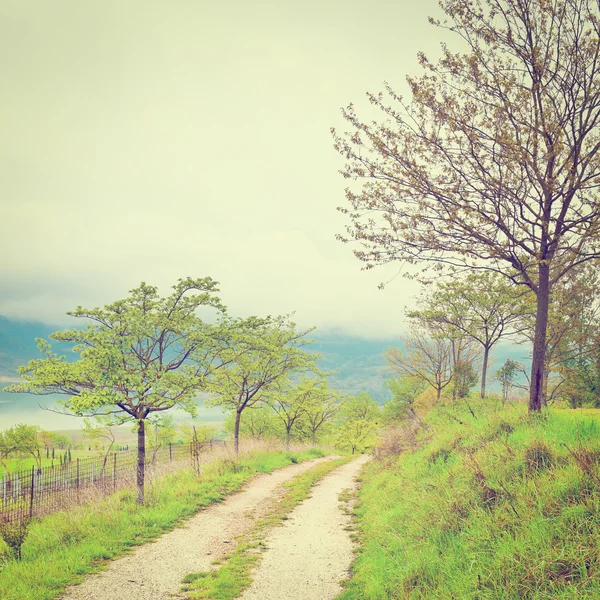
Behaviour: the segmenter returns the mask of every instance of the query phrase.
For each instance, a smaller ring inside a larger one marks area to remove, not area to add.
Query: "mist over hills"
[[[400,342],[398,338],[368,339],[347,334],[340,330],[316,330],[308,336],[315,341],[306,348],[322,355],[317,364],[322,371],[337,373],[329,378],[331,387],[352,395],[365,391],[381,404],[391,396],[384,384],[386,378],[391,376],[382,353],[390,346],[397,346]],[[0,430],[20,421],[32,422],[48,427],[64,427],[67,417],[44,411],[41,407],[53,405],[57,398],[52,396],[34,396],[26,394],[10,394],[1,390],[5,385],[18,380],[17,368],[40,355],[35,338],[47,338],[49,334],[64,328],[43,323],[22,321],[0,316]],[[508,357],[527,363],[529,348],[506,344],[498,346],[492,354],[491,375]],[[489,377],[488,390],[498,387]],[[53,347],[61,351],[60,345],[53,342]]]

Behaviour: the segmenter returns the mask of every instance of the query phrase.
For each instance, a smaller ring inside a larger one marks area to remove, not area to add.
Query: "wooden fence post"
[[[113,469],[113,491],[117,490],[116,489],[116,482],[117,462],[117,454],[118,453],[114,452]]]
[[[35,475],[35,466],[32,466],[31,479],[30,500],[30,504],[29,517],[32,518],[33,514],[34,495]]]
[[[80,460],[78,457],[76,460],[76,484],[77,496],[77,500],[79,500],[79,496],[80,478]]]
[[[173,458],[172,453],[172,444],[170,441],[169,446],[169,450],[170,460],[172,463]]]

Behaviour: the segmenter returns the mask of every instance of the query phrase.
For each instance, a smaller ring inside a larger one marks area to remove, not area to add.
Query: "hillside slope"
[[[358,509],[358,523],[361,549],[353,568],[354,576],[341,598],[345,600],[434,599],[597,599],[600,593],[600,414],[553,411],[540,417],[529,417],[522,405],[503,408],[491,400],[474,404],[475,419],[463,405],[440,407],[429,414],[421,431],[408,428],[391,432],[364,474]]]

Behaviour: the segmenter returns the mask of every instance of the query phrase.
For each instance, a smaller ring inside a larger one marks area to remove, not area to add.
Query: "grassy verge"
[[[264,514],[256,523],[251,530],[239,537],[234,551],[217,563],[221,566],[213,571],[192,574],[186,577],[184,590],[190,599],[230,600],[239,596],[252,583],[251,571],[260,561],[261,551],[265,549],[264,542],[269,528],[285,520],[292,509],[306,499],[312,487],[328,473],[349,461],[352,456],[317,465],[310,470],[297,476],[280,487],[281,494],[276,495]]]
[[[284,452],[260,452],[238,462],[222,460],[208,465],[198,478],[191,470],[177,472],[160,479],[147,492],[147,506],[140,507],[135,504],[135,492],[121,491],[108,498],[93,504],[54,514],[32,524],[27,539],[23,545],[23,561],[5,560],[0,576],[0,597],[4,600],[51,600],[61,593],[67,585],[82,580],[84,575],[101,569],[105,561],[121,555],[132,547],[156,538],[191,516],[201,508],[220,501],[226,496],[237,491],[257,473],[269,473],[276,469],[324,455],[319,449],[296,453]]]
[[[343,600],[426,599],[488,600],[515,599],[600,599],[600,422],[595,416],[562,411],[531,418],[522,406],[501,407],[491,400],[474,404],[475,418],[463,407],[440,407],[426,416],[428,427],[413,438],[413,448],[400,454],[383,454],[366,467],[357,507],[357,525],[361,546]]]

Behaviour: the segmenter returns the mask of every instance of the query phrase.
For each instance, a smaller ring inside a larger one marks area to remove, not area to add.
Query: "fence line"
[[[6,523],[14,522],[51,513],[100,494],[107,494],[122,488],[134,486],[136,480],[137,450],[114,452],[107,455],[74,460],[61,464],[44,467],[39,469],[34,466],[29,470],[23,470],[12,473],[5,472],[0,483],[0,521]],[[166,465],[168,470],[173,471],[192,466],[197,467],[200,455],[203,451],[212,450],[213,446],[226,444],[220,440],[211,440],[205,443],[169,444],[156,449],[146,449],[146,465],[149,472],[157,465]]]

